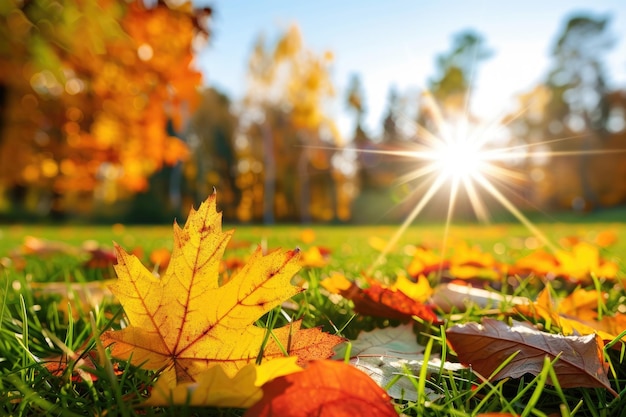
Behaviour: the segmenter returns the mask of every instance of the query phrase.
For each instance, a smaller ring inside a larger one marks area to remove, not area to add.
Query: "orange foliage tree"
[[[68,207],[89,209],[93,200],[112,202],[126,193],[144,190],[147,186],[147,177],[166,164],[173,164],[187,157],[186,145],[166,132],[166,122],[171,119],[178,130],[197,101],[196,87],[201,81],[200,74],[190,67],[195,40],[208,35],[205,22],[211,11],[194,12],[189,2],[174,6],[160,1],[149,7],[138,1],[130,3],[105,0],[86,2],[74,0],[41,0],[30,2],[12,2],[0,9],[0,85],[2,101],[0,143],[0,193],[21,189],[22,197],[32,195],[39,201],[48,199],[51,210],[66,211]]]

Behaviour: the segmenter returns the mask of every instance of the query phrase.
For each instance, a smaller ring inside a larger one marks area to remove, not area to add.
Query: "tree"
[[[277,217],[287,218],[298,212],[298,220],[331,219],[335,210],[335,191],[329,192],[333,185],[331,170],[332,152],[322,146],[336,143],[338,136],[333,121],[324,111],[324,102],[334,94],[329,71],[333,56],[328,52],[318,55],[304,47],[299,29],[293,25],[273,44],[267,45],[261,36],[256,43],[249,61],[249,89],[244,103],[245,113],[241,118],[246,138],[240,151],[249,162],[243,164],[247,170],[239,173],[249,179],[242,185],[242,205],[249,208],[263,206],[263,219],[270,224]],[[262,172],[249,174],[248,169],[258,163],[262,163]],[[258,193],[257,183],[253,177],[262,177],[263,189]],[[242,209],[242,218],[252,217]]]
[[[468,111],[468,94],[479,63],[492,55],[491,51],[485,46],[485,42],[481,35],[474,30],[468,29],[454,35],[451,50],[438,56],[436,61],[437,73],[429,82],[429,90],[445,113],[464,113]]]
[[[606,136],[606,124],[609,112],[605,71],[603,61],[605,55],[613,45],[613,40],[608,31],[609,18],[605,17],[597,17],[581,14],[569,18],[562,32],[558,37],[553,52],[554,66],[547,77],[546,84],[551,92],[551,98],[547,110],[549,119],[546,128],[546,138],[559,138],[571,136],[579,136],[574,140],[561,142],[552,148],[557,150],[574,149],[582,151],[579,157],[564,159],[559,162],[578,166],[578,177],[580,184],[579,195],[572,194],[571,201],[590,207],[598,206],[600,202],[592,184],[589,167],[593,157],[587,152],[602,146],[602,138]]]
[[[26,191],[51,196],[52,209],[61,212],[85,204],[88,209],[94,199],[110,203],[122,195],[146,189],[147,177],[165,165],[170,165],[187,157],[187,147],[178,139],[166,133],[166,124],[171,118],[177,131],[182,129],[183,120],[196,104],[196,87],[200,81],[200,74],[191,68],[192,44],[196,37],[209,35],[203,20],[211,12],[207,9],[195,14],[189,2],[172,5],[159,1],[150,8],[139,2],[128,3],[103,0],[96,2],[80,2],[69,0],[40,0],[23,2],[11,2],[1,9],[0,66],[0,89],[3,93],[0,140],[0,188]]]
[[[354,138],[357,139],[365,135],[363,128],[363,118],[366,112],[364,100],[365,100],[361,79],[358,74],[352,74],[348,87],[346,97],[346,104],[349,110],[355,113],[355,129]]]

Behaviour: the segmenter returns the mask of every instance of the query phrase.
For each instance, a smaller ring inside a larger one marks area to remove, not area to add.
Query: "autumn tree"
[[[545,155],[549,152],[553,153],[551,157],[531,158],[528,169],[534,182],[533,195],[535,202],[548,207],[571,208],[579,211],[617,204],[626,200],[626,196],[617,185],[624,177],[624,171],[620,167],[624,165],[623,140],[623,100],[621,91],[611,91],[608,85],[604,59],[614,42],[609,30],[609,17],[581,14],[569,17],[565,22],[562,30],[555,38],[552,57],[552,66],[543,83],[520,97],[521,117],[516,116],[510,125],[514,135],[533,145],[530,149]]]
[[[0,67],[0,89],[3,96],[0,139],[0,191],[5,193],[11,190],[40,201],[48,199],[53,210],[89,210],[92,201],[111,202],[120,197],[146,188],[148,176],[166,165],[176,163],[188,156],[185,144],[165,131],[169,118],[177,129],[181,129],[183,120],[196,104],[196,87],[200,81],[200,74],[191,68],[192,44],[197,37],[207,35],[204,19],[211,12],[194,13],[189,2],[175,5],[160,1],[149,6],[139,2],[127,3],[103,0],[96,2],[80,2],[69,0],[41,0],[19,3],[11,2],[1,8]]]
[[[266,223],[272,222],[277,218],[307,221],[311,219],[328,220],[335,216],[336,194],[331,169],[332,152],[322,147],[337,143],[338,136],[333,122],[324,110],[324,104],[334,93],[329,71],[333,56],[328,52],[318,55],[304,46],[298,26],[291,26],[276,42],[267,45],[262,36],[257,40],[249,61],[249,88],[244,104],[245,110],[242,116],[242,136],[238,150],[243,158],[239,174],[242,191],[241,219],[251,219],[253,207],[262,207],[262,217]]]
[[[608,107],[606,77],[603,60],[613,43],[608,27],[609,21],[608,17],[597,17],[586,15],[576,15],[569,18],[561,34],[558,35],[553,51],[553,67],[547,77],[546,84],[550,90],[551,96],[547,109],[548,115],[546,130],[546,139],[571,137],[571,140],[562,140],[553,145],[554,150],[574,149],[584,151],[577,157],[560,159],[559,164],[578,165],[578,174],[569,174],[579,180],[579,191],[570,188],[571,195],[570,202],[578,208],[599,206],[600,202],[590,174],[590,165],[595,158],[587,152],[602,147],[606,132],[605,127],[609,111]]]

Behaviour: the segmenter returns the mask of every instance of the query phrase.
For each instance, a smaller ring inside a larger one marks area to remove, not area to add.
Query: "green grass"
[[[117,324],[124,313],[114,300],[106,300],[95,308],[87,309],[57,293],[40,294],[29,290],[33,282],[81,282],[96,281],[110,276],[111,270],[92,270],[84,267],[85,254],[50,254],[24,255],[21,264],[15,254],[27,236],[64,242],[73,247],[80,247],[88,239],[110,248],[114,240],[128,250],[141,247],[147,256],[153,249],[172,246],[171,226],[136,227],[84,226],[20,226],[0,226],[0,380],[0,415],[30,416],[35,415],[214,415],[233,416],[243,414],[241,410],[176,407],[156,408],[141,407],[141,403],[155,377],[154,373],[133,367],[124,362],[113,361],[97,342],[97,334]],[[469,370],[429,375],[425,370],[412,378],[418,393],[434,386],[443,395],[438,401],[430,401],[421,393],[417,402],[398,402],[397,410],[407,415],[448,416],[474,416],[481,413],[502,411],[525,416],[617,416],[626,405],[626,399],[613,399],[600,389],[566,389],[545,384],[554,374],[551,362],[547,361],[540,375],[515,380],[479,381]],[[225,229],[235,228],[234,241],[238,244],[226,252],[225,258],[246,256],[259,244],[272,248],[308,248],[314,245],[330,248],[329,264],[321,268],[304,268],[298,275],[309,283],[309,289],[295,298],[297,310],[289,313],[303,318],[306,327],[323,326],[323,330],[353,338],[361,331],[394,324],[388,320],[360,316],[354,317],[349,302],[333,303],[320,291],[319,282],[333,271],[341,272],[353,280],[368,270],[380,253],[367,242],[372,237],[390,239],[397,229],[393,226],[357,227],[312,226],[316,239],[311,243],[302,243],[301,236],[302,227],[291,226],[261,227],[224,225]],[[502,261],[511,261],[535,249],[537,243],[523,226],[502,224],[491,226],[461,225],[451,228],[451,238],[479,245]],[[405,253],[408,245],[424,245],[439,250],[444,241],[442,224],[410,227],[384,262],[375,269],[374,276],[393,278],[407,267],[411,258]],[[577,236],[590,241],[601,231],[613,229],[622,239],[603,252],[603,256],[617,261],[623,274],[626,250],[626,224],[597,223],[541,224],[541,230],[556,244],[565,237]],[[60,375],[53,375],[43,367],[42,360],[71,351],[81,352],[86,348],[94,348],[102,357],[94,363],[97,380],[86,382],[72,377],[71,367],[78,364],[70,360],[70,369]],[[446,346],[444,327],[417,324],[419,342],[427,346],[427,353],[441,355],[443,359],[455,360]],[[626,389],[626,373],[619,351],[609,351],[608,355],[615,374],[612,380],[617,391]],[[617,309],[625,294],[620,286],[609,288],[612,308]],[[477,320],[484,312],[471,308],[461,320]],[[280,325],[280,314],[266,316],[262,321]],[[532,297],[534,288],[522,287]]]

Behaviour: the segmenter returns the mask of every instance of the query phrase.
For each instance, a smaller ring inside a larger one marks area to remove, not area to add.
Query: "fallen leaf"
[[[300,239],[303,243],[307,244],[311,244],[315,239],[316,238],[316,234],[314,230],[310,228],[305,228],[307,229],[303,229],[300,233]]]
[[[399,275],[391,288],[400,291],[415,301],[426,302],[430,299],[433,293],[433,289],[428,280],[424,275],[419,275],[416,279],[416,281],[412,281],[403,275]]]
[[[324,279],[320,282],[320,285],[332,294],[339,294],[343,291],[347,290],[354,284],[346,278],[345,275],[338,273],[333,273],[328,277]]]
[[[601,278],[606,278],[610,279],[615,278],[619,269],[616,263],[603,260],[600,256],[598,248],[586,242],[580,242],[573,247],[571,251],[567,251],[561,250],[556,252],[555,256],[559,263],[559,274],[566,277],[575,282],[590,282],[591,274]]]
[[[179,383],[195,381],[198,375],[213,365],[219,364],[230,378],[249,363],[254,362],[260,353],[267,330],[253,325],[261,316],[302,290],[290,284],[291,277],[300,269],[297,251],[275,251],[263,256],[260,247],[253,253],[247,264],[224,285],[219,284],[220,260],[233,231],[221,232],[221,213],[216,212],[215,193],[196,210],[192,210],[183,228],[174,223],[174,246],[168,269],[160,280],[147,270],[136,257],[128,254],[116,244],[118,263],[115,267],[118,277],[110,289],[120,301],[131,325],[119,331],[108,331],[102,335],[103,345],[110,346],[112,356],[125,360],[130,359],[133,364],[148,369],[163,370],[160,376],[171,387]],[[333,356],[332,348],[344,339],[314,329],[300,330],[300,321],[274,330],[262,354],[265,360],[284,356],[284,352],[299,357],[300,362]]]
[[[610,229],[599,232],[595,238],[594,243],[600,247],[605,248],[615,244],[618,239],[618,234],[614,229]]]
[[[58,303],[58,310],[69,315],[69,305],[73,306],[71,312],[72,317],[77,318],[108,301],[112,300],[113,296],[108,286],[113,280],[106,280],[102,281],[82,282],[32,282],[28,284],[33,294],[37,296],[60,296]]]
[[[370,236],[368,239],[368,243],[370,247],[377,251],[382,252],[384,253],[387,249],[388,243],[387,241],[377,236]]]
[[[553,301],[549,283],[539,294],[536,301],[529,304],[515,306],[513,311],[526,317],[538,320],[543,320],[547,329],[555,327],[564,335],[584,335],[597,334],[605,341],[610,341],[616,338],[626,327],[626,315],[618,312],[612,315],[605,314],[600,318],[597,310],[599,303],[606,299],[607,295],[594,290],[586,290],[579,288],[575,290],[562,300]]]
[[[532,303],[528,298],[509,295],[504,295],[498,292],[473,287],[460,280],[460,283],[454,282],[441,284],[436,287],[430,302],[443,312],[449,313],[454,310],[459,311],[465,311],[469,305],[473,304],[482,308],[499,308],[504,304],[526,305]]]
[[[517,259],[508,272],[512,275],[527,276],[532,274],[551,279],[556,277],[558,273],[558,262],[554,255],[542,250],[536,250],[525,256]]]
[[[116,261],[116,257],[114,253],[109,249],[98,247],[94,247],[86,250],[89,254],[89,259],[83,263],[83,267],[94,269],[105,269],[110,268],[114,265]]]
[[[485,318],[481,324],[473,323],[452,326],[446,332],[448,343],[457,354],[461,363],[468,365],[484,377],[488,377],[505,361],[514,354],[518,354],[492,378],[495,380],[506,378],[518,378],[527,373],[537,375],[541,372],[546,355],[551,360],[559,356],[553,367],[559,383],[562,388],[585,387],[605,388],[614,395],[618,395],[611,387],[607,375],[608,364],[603,360],[603,342],[598,335],[578,336],[564,336],[545,333],[521,323],[516,323],[511,327],[501,321]]]
[[[262,398],[262,385],[280,376],[291,374],[302,370],[296,363],[297,357],[289,357],[285,358],[279,358],[257,365],[252,363],[245,366],[240,370],[231,379],[220,366],[214,366],[198,375],[197,382],[179,384],[174,389],[169,388],[164,380],[159,379],[153,388],[150,398],[143,404],[147,406],[163,406],[177,404],[185,404],[191,406],[205,406],[240,408],[249,408]]]
[[[80,249],[73,247],[68,244],[63,242],[46,240],[32,236],[26,236],[20,251],[21,254],[30,255],[36,255],[42,257],[60,254],[72,255],[76,255],[80,253]]]
[[[302,252],[301,259],[301,266],[308,267],[319,268],[323,267],[329,262],[327,257],[328,251],[326,251],[326,255],[323,250],[316,246],[312,246],[306,252]]]
[[[73,352],[54,357],[50,357],[43,360],[43,366],[53,375],[59,377],[63,376],[68,370],[72,370],[71,379],[74,382],[82,382],[95,381],[99,378],[93,372],[97,367],[97,352],[93,350],[78,354]],[[117,373],[117,366],[115,370]]]
[[[263,386],[263,398],[246,412],[245,417],[304,417],[308,416],[325,417],[348,417],[369,415],[383,417],[397,417],[398,415],[391,403],[391,399],[374,381],[361,371],[344,362],[328,361],[312,361],[303,371],[274,379]]]
[[[405,324],[395,327],[387,327],[383,329],[378,329],[368,332],[360,332],[356,340],[351,341],[350,357],[355,358],[359,356],[392,356],[396,358],[409,359],[415,359],[425,348],[417,343],[412,324]],[[338,346],[334,358],[343,360],[347,346],[347,343]]]
[[[340,294],[353,302],[355,312],[371,316],[393,319],[409,319],[415,315],[427,321],[434,323],[440,322],[438,318],[430,306],[415,300],[402,292],[385,286],[375,281],[370,280],[370,287],[363,289],[353,283],[347,290],[342,290]]]
[[[427,276],[431,273],[440,271],[449,267],[449,261],[443,259],[433,251],[422,247],[417,247],[413,253],[413,257],[407,269],[408,274],[413,277],[418,277],[419,275],[423,275]]]
[[[387,392],[393,398],[416,401],[418,396],[414,381],[411,381],[424,365],[423,354],[424,347],[418,344],[411,324],[405,324],[397,327],[390,327],[359,333],[357,339],[350,342],[350,364],[369,375],[380,387],[385,388],[393,381]],[[459,364],[446,363],[442,364],[439,358],[431,356],[427,364],[430,373],[439,373],[442,369],[451,370],[458,370],[465,368]],[[335,359],[344,359],[348,345],[346,342],[338,347]],[[433,390],[426,388],[428,398],[432,401],[436,400],[440,395]]]
[[[415,384],[411,379],[416,379],[423,365],[423,360],[409,359],[397,359],[392,357],[380,356],[359,356],[350,360],[350,364],[367,375],[380,387],[384,389],[390,397],[401,400],[417,401],[419,396]],[[440,394],[430,388],[425,388],[425,394],[430,401],[434,401],[440,398]],[[433,363],[433,368],[437,365]],[[437,371],[441,368],[437,367]]]
[[[161,271],[166,269],[171,259],[171,255],[170,251],[166,248],[159,248],[154,250],[150,254],[150,262]]]

